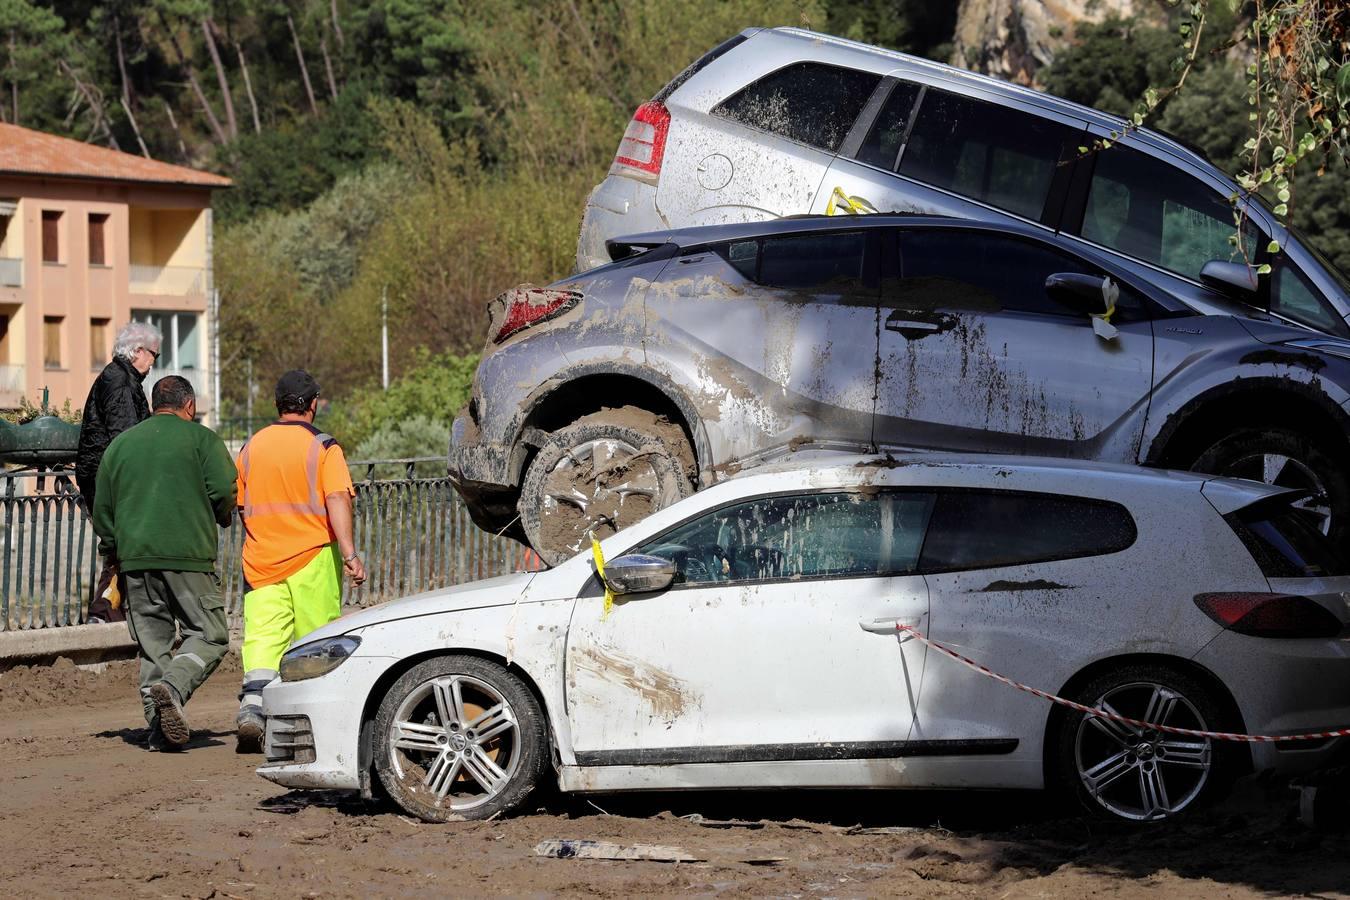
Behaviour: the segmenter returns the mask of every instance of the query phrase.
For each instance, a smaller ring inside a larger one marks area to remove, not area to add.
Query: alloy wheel
[[[544,517],[567,529],[566,546],[572,552],[580,552],[590,534],[602,538],[642,519],[661,505],[662,481],[653,458],[627,442],[616,438],[600,438],[583,442],[567,450],[545,477],[542,498]]]
[[[1181,812],[1201,794],[1213,769],[1213,749],[1209,740],[1144,729],[1097,716],[1084,716],[1077,726],[1074,742],[1074,757],[1078,776],[1090,797],[1115,816],[1136,821],[1153,821],[1167,818]],[[1208,726],[1194,704],[1179,692],[1157,683],[1137,682],[1113,687],[1090,704],[1103,711],[1155,724],[1206,731]]]
[[[1253,451],[1233,458],[1217,475],[1255,480],[1274,486],[1299,489],[1310,492],[1308,496],[1291,505],[1303,510],[1314,518],[1322,534],[1327,534],[1331,528],[1332,509],[1327,487],[1312,468],[1302,461],[1292,456],[1271,452]]]
[[[453,811],[465,811],[489,802],[507,787],[520,766],[522,748],[516,714],[502,693],[483,680],[467,675],[449,675],[429,680],[408,694],[394,715],[388,734],[393,772],[403,784],[429,796],[438,805],[448,804]]]

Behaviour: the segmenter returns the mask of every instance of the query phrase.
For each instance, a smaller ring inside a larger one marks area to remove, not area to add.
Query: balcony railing
[[[23,280],[23,259],[0,257],[0,287],[21,287]]]
[[[131,265],[129,269],[130,291],[134,293],[175,296],[201,295],[205,290],[205,269],[190,267]]]
[[[25,366],[16,364],[0,364],[0,394],[24,393],[26,389]]]

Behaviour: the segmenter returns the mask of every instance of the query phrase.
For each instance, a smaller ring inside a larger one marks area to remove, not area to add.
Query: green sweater
[[[157,414],[118,435],[107,448],[97,474],[93,520],[101,554],[117,560],[123,572],[154,570],[214,572],[218,545],[217,523],[228,527],[236,499],[236,468],[222,440],[209,429],[171,414]]]

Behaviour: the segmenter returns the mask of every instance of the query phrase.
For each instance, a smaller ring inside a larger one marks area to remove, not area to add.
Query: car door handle
[[[888,319],[885,323],[885,329],[903,334],[910,332],[918,334],[930,334],[938,331],[940,327],[937,323],[915,320],[900,320]]]
[[[860,620],[858,624],[862,630],[870,633],[884,635],[897,635],[899,626],[918,627],[921,617],[905,617],[899,618],[893,617],[891,618],[881,618],[870,620]]]

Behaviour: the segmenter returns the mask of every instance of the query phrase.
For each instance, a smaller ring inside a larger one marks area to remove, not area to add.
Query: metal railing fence
[[[200,267],[160,266],[133,264],[129,266],[129,290],[134,293],[174,296],[188,296],[199,295],[205,293],[206,277],[206,270]]]
[[[415,593],[520,570],[530,565],[531,558],[517,542],[486,533],[472,524],[465,506],[444,474],[444,459],[353,461],[355,489],[354,536],[367,570],[367,582],[355,590],[344,580],[343,607],[367,606]],[[90,590],[98,576],[97,540],[88,517],[68,476],[25,472],[0,475],[0,624],[0,631],[58,627],[80,624],[85,620]],[[231,625],[237,628],[241,621],[245,584],[240,562],[243,532],[237,521],[220,532],[219,571]],[[437,477],[421,477],[418,467],[439,473]],[[375,477],[390,471],[401,471],[402,477]]]

